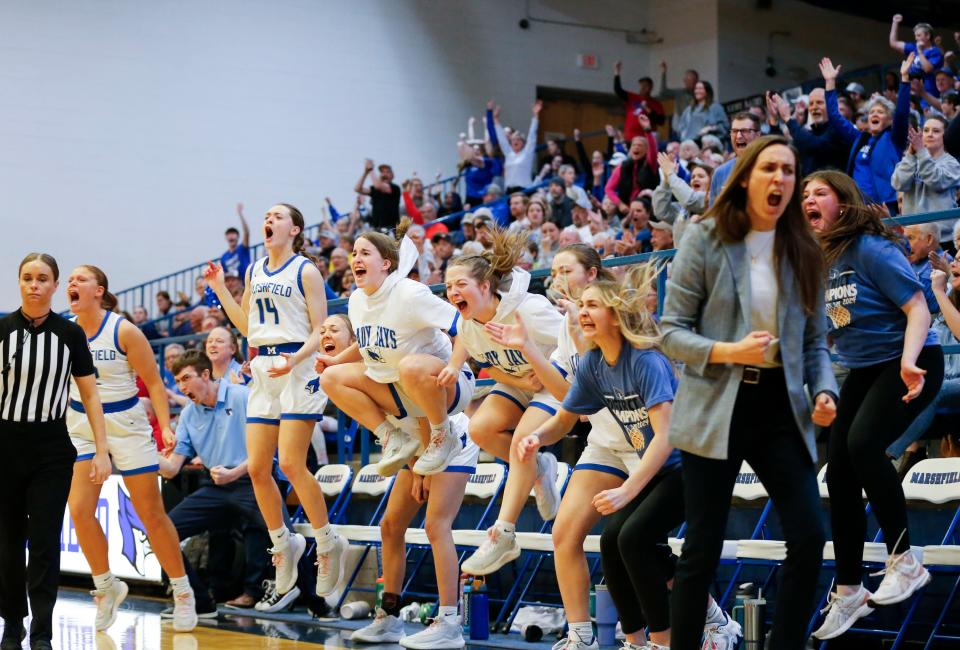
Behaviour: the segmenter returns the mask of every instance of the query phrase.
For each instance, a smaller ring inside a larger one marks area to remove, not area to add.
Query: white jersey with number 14
[[[303,285],[303,270],[311,261],[299,255],[293,255],[279,268],[272,271],[267,267],[268,258],[259,259],[253,264],[249,283],[248,332],[248,341],[251,346],[277,345],[285,343],[306,342],[312,330]]]

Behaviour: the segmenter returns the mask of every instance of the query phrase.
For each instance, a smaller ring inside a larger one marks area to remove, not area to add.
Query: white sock
[[[707,612],[706,621],[707,624],[714,623],[719,624],[726,621],[726,615],[715,600],[711,599]]]
[[[594,638],[592,623],[588,621],[586,622],[572,622],[568,623],[569,631],[571,633],[576,633],[580,641],[588,645],[592,643]]]
[[[383,442],[386,438],[394,429],[386,419],[381,424],[376,427],[373,432],[377,438],[380,443],[383,444]]]
[[[449,419],[445,414],[444,419],[441,423],[437,424],[430,424],[431,432],[431,437],[436,434],[441,434],[445,435],[449,430]]]
[[[442,606],[442,605],[438,607],[438,612],[437,617],[442,619],[446,619],[448,617],[456,617],[458,614],[458,610],[457,606]]]
[[[516,525],[517,524],[513,523],[498,519],[494,524],[504,532],[511,533],[515,533]]]
[[[106,573],[92,576],[94,584],[97,590],[102,591],[107,591],[114,585],[114,576],[109,570]]]
[[[316,528],[313,530],[318,552],[325,552],[331,549],[333,545],[335,534],[329,523],[320,528]]]
[[[274,547],[280,548],[286,546],[290,540],[289,530],[285,527],[282,527],[277,529],[273,529],[268,531],[270,538],[273,543]]]
[[[186,591],[192,591],[190,586],[188,576],[183,576],[179,578],[170,578],[170,583],[173,589],[174,594],[182,593]]]

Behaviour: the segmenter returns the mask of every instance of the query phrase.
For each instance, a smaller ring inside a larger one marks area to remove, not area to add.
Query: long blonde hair
[[[646,303],[649,293],[655,284],[663,266],[653,261],[641,265],[637,265],[630,268],[621,282],[611,280],[601,279],[588,286],[598,291],[601,304],[613,311],[617,319],[621,334],[630,344],[639,349],[659,349],[662,338],[658,322],[647,308]]]

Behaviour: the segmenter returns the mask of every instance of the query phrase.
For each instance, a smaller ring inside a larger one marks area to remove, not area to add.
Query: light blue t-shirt
[[[865,234],[857,238],[830,269],[825,294],[826,309],[830,322],[830,336],[835,344],[842,365],[849,368],[865,367],[899,358],[902,354],[907,319],[901,308],[923,287],[901,248],[894,243],[880,236]],[[938,343],[936,334],[931,330],[924,345],[934,345]]]
[[[676,374],[670,360],[659,351],[650,349],[640,350],[625,341],[615,366],[608,365],[599,349],[591,349],[582,357],[574,373],[574,379],[563,403],[564,410],[580,415],[592,415],[606,407],[619,425],[626,439],[641,458],[655,435],[648,416],[648,409],[662,403],[672,401],[678,384]],[[661,469],[661,473],[674,468],[680,463],[680,453],[675,448]]]
[[[177,442],[173,452],[189,458],[200,457],[205,467],[210,468],[220,465],[229,468],[235,467],[247,460],[246,441],[246,409],[249,389],[245,386],[220,380],[216,405],[212,408],[191,402],[182,411],[176,431]]]

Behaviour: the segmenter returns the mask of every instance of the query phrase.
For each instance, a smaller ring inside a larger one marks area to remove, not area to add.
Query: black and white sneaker
[[[275,581],[269,580],[265,582],[265,591],[263,597],[254,607],[257,611],[270,613],[274,613],[286,610],[292,606],[300,595],[299,587],[295,586],[286,593],[282,594],[278,593],[275,586]]]

